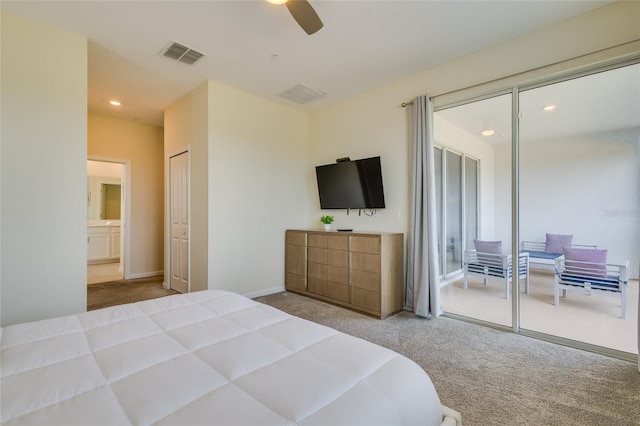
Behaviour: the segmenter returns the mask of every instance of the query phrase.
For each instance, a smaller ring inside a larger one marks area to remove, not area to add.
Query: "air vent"
[[[173,41],[159,52],[165,57],[176,60],[185,64],[192,65],[205,56],[205,54],[197,51],[183,44]]]
[[[299,84],[286,91],[279,94],[279,96],[299,104],[304,104],[308,102],[316,100],[327,96],[327,94],[323,92],[306,86],[301,84]]]

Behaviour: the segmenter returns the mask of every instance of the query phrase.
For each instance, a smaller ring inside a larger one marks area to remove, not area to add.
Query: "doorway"
[[[129,248],[130,234],[129,224],[130,220],[130,161],[120,159],[97,157],[89,157],[87,161],[87,280],[88,284],[126,279],[130,277],[130,252]]]

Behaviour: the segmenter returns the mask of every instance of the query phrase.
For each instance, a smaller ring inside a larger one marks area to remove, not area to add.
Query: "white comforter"
[[[442,407],[430,379],[418,365],[397,353],[317,324],[300,319],[273,308],[229,292],[204,291],[173,296],[43,321],[15,325],[1,329],[1,419],[3,424],[109,424],[225,424],[326,424],[406,424],[441,425]]]

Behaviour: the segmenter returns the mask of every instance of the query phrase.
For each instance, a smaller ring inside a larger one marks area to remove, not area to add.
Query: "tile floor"
[[[120,263],[116,262],[117,263],[109,263],[90,265],[87,266],[87,284],[93,284],[103,282],[119,280],[123,280],[123,272],[119,272]]]
[[[554,305],[553,295],[554,283],[553,274],[545,271],[531,271],[529,294],[521,293],[521,328],[637,354],[638,294],[638,280],[630,280],[628,290],[627,319],[620,319],[620,298],[595,295],[590,296],[579,292],[569,292],[566,299],[561,297],[559,306]],[[445,311],[498,324],[511,326],[512,301],[504,298],[502,282],[491,280],[486,288],[482,283],[482,278],[470,277],[467,291],[463,289],[462,279],[442,287],[441,300]]]

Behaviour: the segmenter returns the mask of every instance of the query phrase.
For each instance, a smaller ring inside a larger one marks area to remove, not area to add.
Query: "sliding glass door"
[[[445,312],[490,322],[511,327],[511,304],[505,293],[507,281],[499,276],[487,280],[477,275],[468,277],[465,288],[463,277],[465,260],[476,248],[474,240],[491,241],[500,245],[500,253],[508,254],[510,249],[510,154],[510,120],[511,102],[510,95],[502,95],[437,111],[434,117],[435,126],[434,133],[436,143],[443,146],[436,154],[436,161],[441,160],[442,178],[436,177],[436,184],[442,184],[442,199],[437,200],[444,223],[439,224],[445,239],[440,244],[442,279],[441,294]]]
[[[637,353],[638,246],[640,239],[638,227],[638,208],[640,204],[640,65],[636,64],[525,90],[520,93],[520,161],[519,176],[520,198],[520,240],[538,242],[547,256],[555,256],[555,263],[532,254],[530,261],[531,292],[521,298],[521,327],[533,331],[630,353]],[[595,262],[580,264],[582,268],[569,277],[563,272],[573,259]],[[592,273],[591,268],[601,268],[602,273]],[[626,291],[626,311],[623,306]]]
[[[436,152],[439,192],[440,259],[443,272],[441,294],[445,312],[516,329],[520,332],[619,355],[637,354],[638,282],[640,249],[640,63],[567,77],[448,107],[437,107],[434,115],[436,144],[442,147]],[[576,256],[588,256],[582,262],[604,264],[595,280],[605,284],[608,289],[597,288],[593,276],[563,284],[565,266],[576,260]],[[487,264],[473,238],[484,242],[482,250],[494,250],[504,258],[504,272]],[[530,257],[524,275],[518,273],[513,258]],[[512,240],[512,223],[517,223],[517,241]],[[514,212],[518,212],[517,221],[512,220]],[[512,162],[517,148],[517,163]]]

